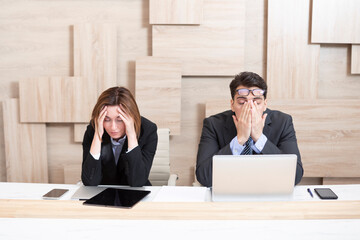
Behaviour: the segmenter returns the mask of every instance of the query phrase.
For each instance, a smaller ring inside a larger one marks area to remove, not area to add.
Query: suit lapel
[[[268,114],[267,118],[266,118],[264,127],[263,132],[263,134],[267,137],[269,137],[271,134],[272,129],[271,124],[272,121],[270,117],[271,115],[271,111],[272,110],[268,109],[264,112]]]
[[[237,132],[234,122],[232,118],[232,111],[229,111],[226,116],[226,119],[224,127],[224,136],[223,134],[224,139],[223,140],[225,144],[230,143],[232,139],[236,136]]]

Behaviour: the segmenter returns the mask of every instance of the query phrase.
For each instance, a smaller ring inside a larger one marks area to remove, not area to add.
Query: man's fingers
[[[264,125],[268,114],[266,112],[262,117],[263,125]]]

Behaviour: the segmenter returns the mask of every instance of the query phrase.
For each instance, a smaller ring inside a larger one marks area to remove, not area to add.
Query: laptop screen
[[[269,199],[285,199],[291,196],[294,188],[296,171],[297,157],[295,154],[282,154],[280,155],[215,155],[213,158],[213,184],[212,191],[213,201],[238,201],[252,199],[260,199],[264,200]]]

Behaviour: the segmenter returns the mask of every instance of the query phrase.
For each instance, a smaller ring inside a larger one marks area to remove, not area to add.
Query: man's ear
[[[233,105],[234,103],[233,99],[232,98],[230,102],[231,106],[231,110],[234,112],[235,112],[234,109]]]

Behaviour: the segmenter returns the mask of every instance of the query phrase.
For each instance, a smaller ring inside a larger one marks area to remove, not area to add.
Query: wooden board
[[[85,124],[74,124],[74,141],[77,142],[82,143],[85,131],[86,131],[86,126],[87,128],[88,123],[83,123]]]
[[[203,16],[203,0],[150,0],[150,13],[149,11],[150,19],[150,24],[201,24]]]
[[[88,93],[90,98],[95,97],[95,102],[99,94],[100,94],[105,90],[116,85],[117,42],[115,25],[111,24],[80,24],[78,25],[74,25],[74,76],[82,76],[86,81],[87,85],[85,86],[89,92]]]
[[[354,149],[360,148],[360,143],[358,140],[360,137],[360,104],[359,100],[345,100],[293,100],[289,101],[275,100],[269,100],[268,107],[273,110],[279,110],[292,116],[303,164],[305,170],[304,177],[360,177],[360,162]],[[219,100],[209,101],[206,105],[206,116],[208,116],[231,109],[228,100]]]
[[[204,18],[201,26],[152,26],[153,39],[152,44],[153,56],[158,57],[172,57],[181,59],[183,64],[182,76],[217,76],[221,75],[226,76],[232,76],[244,69],[245,15],[245,5],[244,0],[208,0],[203,3],[204,9]]]
[[[360,1],[356,0],[312,0],[312,7],[311,42],[316,43],[341,43],[360,44],[360,20],[359,16],[360,8]]]
[[[143,58],[139,58],[136,62],[136,85],[135,96],[141,115],[149,119],[157,124],[158,128],[170,128],[170,135],[180,135],[181,111],[181,62],[177,59],[149,57],[145,57]]]
[[[20,80],[19,86],[20,98],[20,112],[21,122],[84,122],[88,120],[90,116],[89,108],[87,105],[87,93],[83,89],[86,83],[82,78],[76,77],[39,77],[41,78],[24,79]]]
[[[81,182],[81,164],[68,164],[64,165],[64,183],[67,184],[77,184],[80,180]]]
[[[45,124],[28,124],[20,123],[19,110],[19,99],[8,99],[3,101],[3,116],[4,126],[5,148],[7,182],[26,182],[47,183],[48,181],[47,144],[46,139],[46,128]]]
[[[352,45],[351,48],[351,73],[354,74],[360,74],[360,45]]]
[[[360,75],[350,73],[351,65],[351,46],[342,44],[325,44],[321,46],[320,52],[319,75],[319,86],[318,95],[319,99],[360,99],[359,91],[360,87]]]
[[[131,209],[111,208],[83,205],[81,201],[57,200],[59,201],[47,200],[28,200],[0,199],[0,218],[34,218],[91,219],[95,219],[160,220],[263,220],[267,220],[324,219],[356,219],[360,218],[360,201],[313,201],[291,202],[203,202],[140,202]]]
[[[269,89],[268,96],[273,99],[317,99],[318,69],[320,45],[313,45],[309,44],[309,14],[310,0],[304,0],[300,1],[296,0],[269,0],[268,5],[268,20],[267,59],[267,82]]]
[[[323,185],[331,185],[354,184],[360,184],[360,178],[352,178],[348,177],[350,178],[323,178]]]

